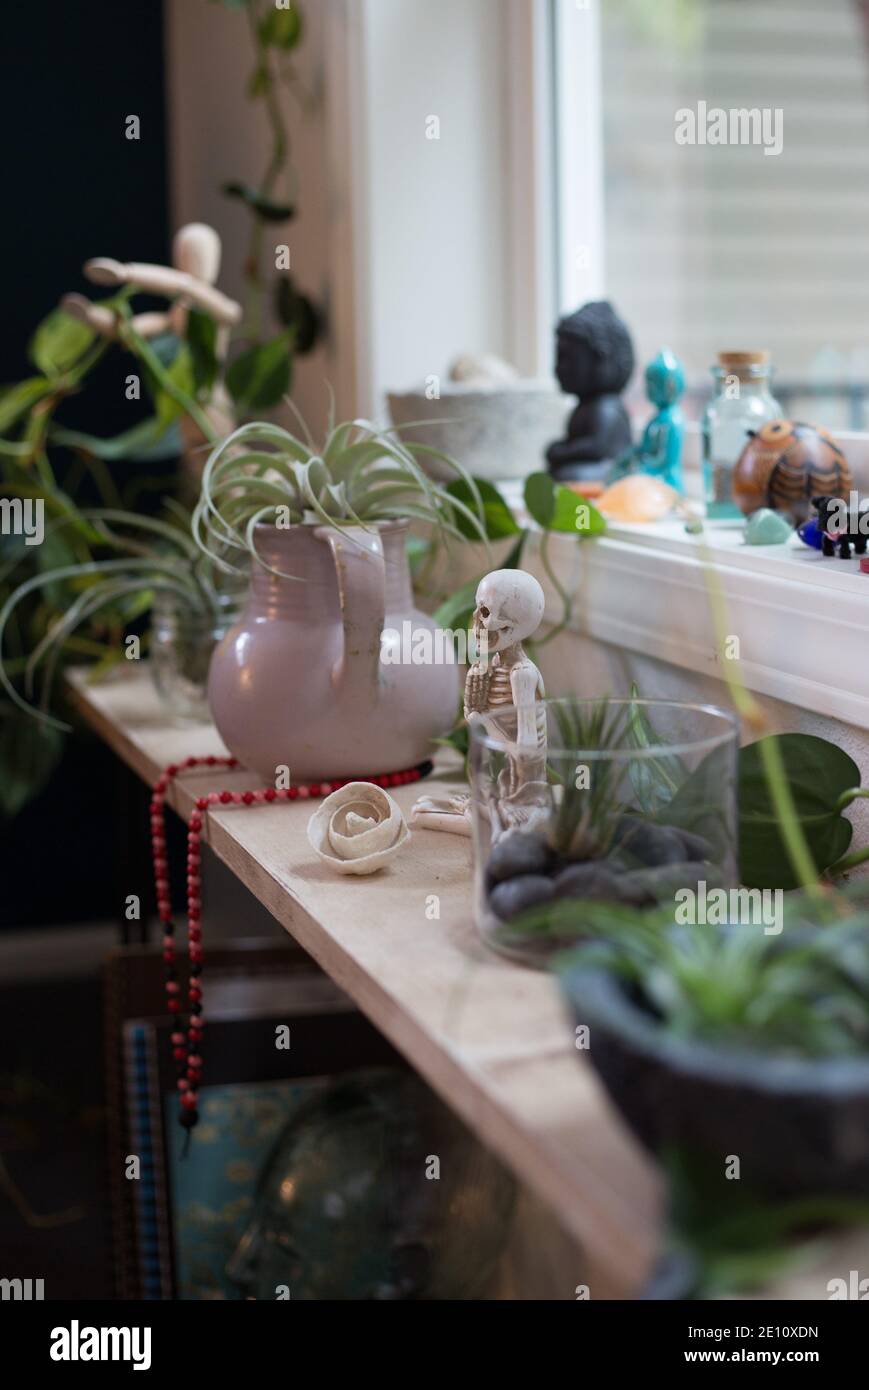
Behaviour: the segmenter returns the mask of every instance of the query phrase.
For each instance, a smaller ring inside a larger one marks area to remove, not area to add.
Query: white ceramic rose
[[[355,782],[348,784],[326,798],[311,817],[308,826],[308,838],[319,858],[337,873],[361,875],[371,874],[387,864],[411,836],[400,808],[383,789],[371,783]]]

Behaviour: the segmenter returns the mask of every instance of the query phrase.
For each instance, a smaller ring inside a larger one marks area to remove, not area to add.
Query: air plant
[[[558,729],[560,747],[568,752],[570,766],[568,776],[563,778],[550,762],[549,776],[558,789],[548,836],[553,848],[569,859],[599,858],[607,854],[620,814],[624,809],[623,762],[612,755],[624,749],[631,729],[630,708],[604,698],[590,703],[574,699],[553,702],[551,706]],[[590,754],[587,769],[587,785],[579,785],[574,766],[584,751]]]
[[[276,572],[257,551],[256,527],[268,523],[282,529],[304,525],[328,525],[346,534],[349,528],[375,529],[377,523],[406,518],[434,528],[442,537],[464,540],[469,530],[485,544],[487,537],[484,510],[478,486],[462,467],[433,447],[404,443],[395,431],[382,430],[362,419],[331,426],[321,449],[304,429],[304,439],[277,425],[264,422],[246,424],[227,437],[212,452],[203,472],[200,496],[193,515],[192,534],[204,553],[223,571],[237,568],[232,557],[252,556],[266,568]],[[450,466],[467,490],[468,502],[428,476],[420,460],[431,456]]]
[[[548,776],[552,791],[552,814],[548,834],[552,848],[568,860],[602,859],[611,851],[620,816],[628,810],[654,819],[688,774],[666,750],[656,751],[660,743],[651,726],[635,685],[629,702],[610,698],[587,700],[570,697],[550,702],[560,753],[550,748]],[[582,764],[583,779],[577,778],[577,763]]]
[[[172,595],[193,617],[216,624],[226,607],[211,564],[191,539],[187,526],[114,508],[79,509],[59,517],[46,527],[46,535],[73,526],[87,541],[90,550],[108,549],[110,558],[88,558],[36,574],[15,587],[0,609],[0,684],[16,706],[52,728],[68,732],[69,726],[49,712],[49,705],[60,662],[80,627],[97,623],[102,616],[123,629],[149,609],[158,593]],[[53,617],[37,644],[13,666],[4,652],[4,640],[21,604],[32,596],[38,598],[59,585],[72,589],[74,597],[67,607]],[[103,656],[114,661],[123,655],[122,643],[114,641]],[[11,674],[23,675],[24,696],[14,685]],[[6,579],[15,563],[0,573],[0,582]],[[38,703],[32,703],[40,676]]]

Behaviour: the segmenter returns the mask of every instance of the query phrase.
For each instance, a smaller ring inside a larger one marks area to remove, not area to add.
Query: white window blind
[[[869,382],[869,29],[859,0],[603,0],[601,7],[601,72],[607,293],[632,328],[641,362],[667,343],[684,359],[692,388],[705,388],[708,368],[719,349],[771,348],[782,398],[788,409],[835,427],[869,428],[861,397]],[[778,156],[765,156],[761,145],[679,145],[675,138],[677,110],[705,108],[782,110],[783,149]]]

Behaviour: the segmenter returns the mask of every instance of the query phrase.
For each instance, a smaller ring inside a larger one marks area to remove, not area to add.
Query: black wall
[[[2,331],[0,335],[0,385],[30,375],[24,348],[35,326],[67,290],[93,291],[81,274],[82,263],[91,256],[167,261],[170,237],[167,197],[164,94],[163,18],[161,0],[4,0],[0,14],[0,137],[2,141],[2,215],[0,219],[0,277],[2,281]],[[69,743],[64,762],[45,793],[9,825],[0,826],[0,927],[94,919],[116,915],[127,878],[120,839],[119,797],[123,795],[115,760],[94,740],[78,733]],[[119,354],[106,361],[83,395],[64,406],[63,422],[106,436],[133,425],[144,407],[124,399],[125,360]],[[140,117],[141,139],[126,140],[125,126],[127,115]],[[140,830],[147,835],[147,818],[143,811]]]

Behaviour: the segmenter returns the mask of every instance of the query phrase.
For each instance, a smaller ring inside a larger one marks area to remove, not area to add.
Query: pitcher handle
[[[332,682],[335,689],[370,701],[379,688],[381,640],[385,617],[385,563],[383,545],[379,533],[358,528],[345,528],[347,535],[327,526],[316,528],[315,536],[329,545],[335,566],[343,624],[343,651],[332,672]]]

